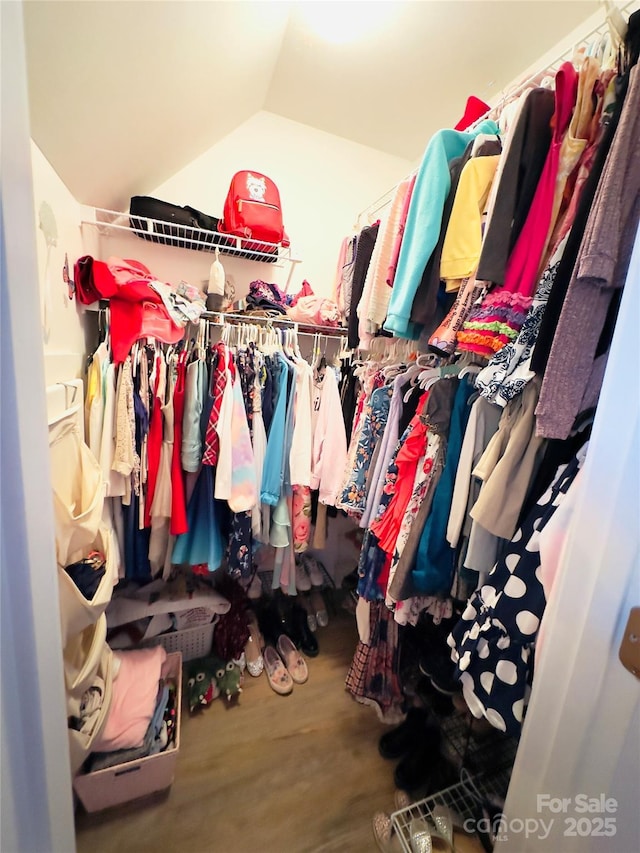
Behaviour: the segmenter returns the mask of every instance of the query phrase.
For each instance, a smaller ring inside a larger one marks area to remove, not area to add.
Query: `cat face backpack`
[[[246,170],[238,172],[233,176],[223,209],[223,217],[218,226],[219,232],[257,241],[288,246],[289,242],[284,230],[279,190],[273,180],[260,173]]]

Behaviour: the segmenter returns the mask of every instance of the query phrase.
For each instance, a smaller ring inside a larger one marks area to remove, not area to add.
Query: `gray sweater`
[[[538,436],[563,439],[568,436],[588,394],[589,385],[599,373],[593,370],[597,347],[615,290],[624,287],[640,213],[640,65],[631,69],[628,89],[619,123],[596,193],[553,341],[536,411]]]

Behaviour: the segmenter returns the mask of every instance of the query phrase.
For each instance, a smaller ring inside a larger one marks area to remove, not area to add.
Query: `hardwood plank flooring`
[[[377,739],[387,728],[379,722],[373,709],[357,704],[344,689],[344,680],[357,640],[354,616],[338,608],[328,627],[319,630],[320,656],[308,660],[310,679],[285,698],[271,691],[264,673],[258,680],[245,675],[245,687],[238,706],[226,707],[221,698],[192,718],[183,712],[180,750],[174,783],[169,792],[95,814],[80,811],[76,819],[78,853],[255,853],[368,853],[377,849],[371,830],[371,818],[377,810],[394,811],[393,763],[379,757]]]

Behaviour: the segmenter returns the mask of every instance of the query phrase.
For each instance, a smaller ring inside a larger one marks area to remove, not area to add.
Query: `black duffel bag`
[[[155,198],[143,196],[132,196],[130,202],[130,226],[139,237],[157,243],[194,249],[208,245],[221,245],[224,241],[224,237],[217,233],[219,219],[208,215],[188,206],[181,207]]]
[[[277,247],[244,240],[238,247],[236,238],[222,234],[218,230],[219,218],[207,215],[189,206],[181,207],[152,197],[142,196],[132,196],[130,202],[130,226],[137,236],[149,241],[182,248],[201,249],[218,247],[223,254],[270,263],[278,261]]]

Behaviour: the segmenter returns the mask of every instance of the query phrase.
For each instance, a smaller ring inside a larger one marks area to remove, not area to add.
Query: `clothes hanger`
[[[292,337],[293,351],[295,356],[298,361],[304,361],[301,354],[299,346],[298,331],[298,326],[296,323],[292,331]]]
[[[441,377],[439,368],[427,368],[426,370],[422,370],[418,375],[416,384],[420,386],[423,390],[427,390],[433,382],[439,380]]]
[[[618,7],[609,0],[601,0],[605,10],[607,27],[612,41],[618,46],[623,43],[627,33],[628,24],[624,16]]]
[[[439,366],[441,358],[433,353],[422,353],[417,356],[416,361],[416,365],[421,368],[426,368]]]
[[[461,379],[468,375],[477,375],[484,368],[480,365],[476,364],[470,364],[465,366],[459,371],[458,376]]]
[[[322,336],[323,335],[319,334],[318,347],[318,359],[316,363],[316,370],[321,370],[325,368],[327,364],[326,357],[326,343],[323,351],[322,344]]]

